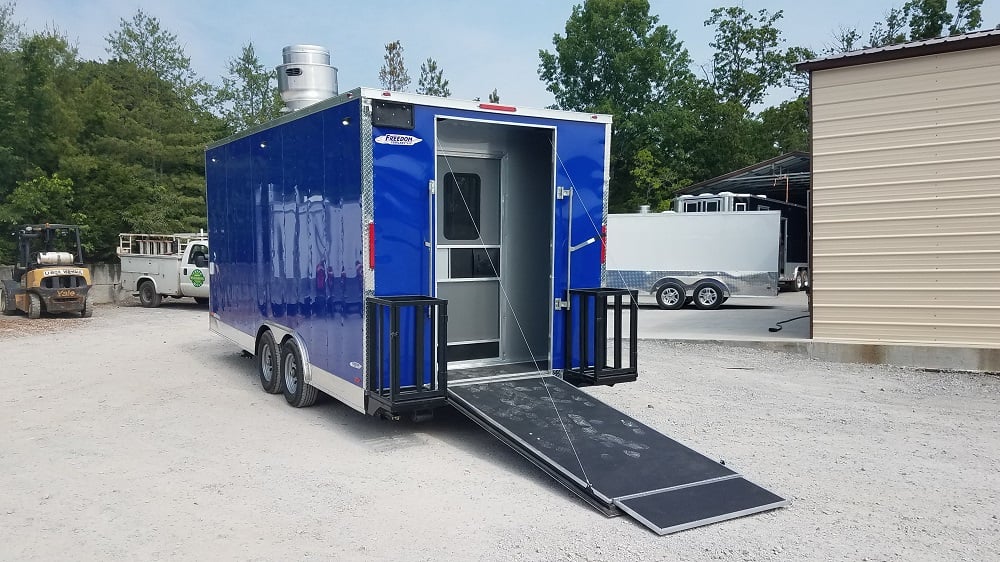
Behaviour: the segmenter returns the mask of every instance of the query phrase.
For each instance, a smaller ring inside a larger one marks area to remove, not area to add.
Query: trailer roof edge
[[[578,112],[552,109],[544,109],[503,105],[470,100],[462,100],[372,88],[356,88],[296,111],[288,113],[270,121],[247,129],[206,145],[206,150],[215,148],[273,127],[360,98],[389,100],[426,106],[473,111],[503,115],[508,115],[607,124],[612,123],[612,116],[607,114]]]

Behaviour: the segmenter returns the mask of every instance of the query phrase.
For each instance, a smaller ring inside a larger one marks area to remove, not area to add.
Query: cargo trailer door
[[[494,157],[455,156],[441,154],[438,159],[436,207],[437,213],[436,277],[438,297],[447,300],[449,304],[448,361],[487,360],[500,358],[501,348],[501,159]]]

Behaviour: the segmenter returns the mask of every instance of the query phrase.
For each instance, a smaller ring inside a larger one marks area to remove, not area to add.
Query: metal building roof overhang
[[[993,29],[964,34],[873,48],[836,54],[799,63],[794,67],[799,71],[815,71],[923,56],[996,46],[1000,46],[1000,29]]]
[[[711,179],[699,182],[677,191],[676,195],[697,195],[705,193],[731,192],[736,193],[748,193],[754,195],[763,195],[777,199],[783,199],[786,191],[802,192],[809,189],[811,181],[810,177],[811,153],[797,151],[784,154]]]

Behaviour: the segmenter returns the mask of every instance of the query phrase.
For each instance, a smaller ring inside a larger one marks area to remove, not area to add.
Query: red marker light
[[[601,263],[603,266],[606,262],[607,235],[607,226],[606,224],[602,226],[601,243]]]
[[[516,106],[511,106],[494,104],[484,103],[480,103],[478,108],[489,110],[511,112],[516,112],[517,110]]]
[[[374,269],[375,265],[375,231],[374,222],[369,222],[368,226],[369,244],[369,269]]]

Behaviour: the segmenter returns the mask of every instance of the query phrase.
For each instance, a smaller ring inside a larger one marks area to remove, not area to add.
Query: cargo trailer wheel
[[[694,292],[694,303],[697,308],[705,310],[710,310],[717,309],[722,303],[724,299],[722,290],[715,284],[708,282],[704,282],[695,287]]]
[[[282,377],[279,366],[279,350],[272,333],[268,330],[263,333],[257,345],[256,353],[258,372],[262,389],[266,392],[272,394],[283,393]]]
[[[282,346],[280,366],[284,384],[284,396],[289,404],[298,408],[310,406],[314,403],[317,397],[317,390],[304,382],[304,369],[300,351],[294,340],[289,339]]]
[[[40,317],[42,308],[41,298],[35,293],[28,293],[29,300],[28,317],[32,319],[36,319]]]
[[[161,296],[156,292],[156,288],[152,281],[147,280],[142,282],[139,287],[139,296],[140,302],[143,307],[152,308],[158,307],[161,303]]]
[[[670,310],[674,310],[682,308],[686,301],[684,287],[678,283],[674,282],[666,282],[657,290],[656,295],[657,303],[661,309]]]

